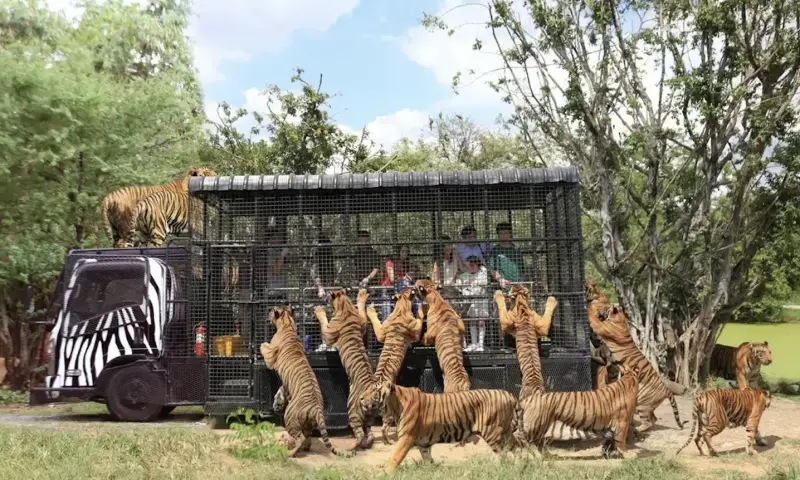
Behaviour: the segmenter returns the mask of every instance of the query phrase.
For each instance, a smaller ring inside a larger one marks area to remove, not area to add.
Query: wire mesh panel
[[[310,357],[322,360],[338,356],[323,341],[313,308],[326,303],[325,293],[335,287],[350,287],[353,302],[359,286],[366,286],[382,320],[392,311],[392,295],[420,278],[431,278],[436,264],[442,294],[461,315],[467,328],[464,344],[466,359],[513,359],[514,340],[501,333],[493,294],[504,285],[518,283],[530,288],[533,307],[542,314],[546,298],[552,294],[558,301],[549,337],[542,340],[550,349],[549,363],[558,365],[560,354],[576,377],[570,387],[591,388],[590,374],[575,366],[584,359],[588,370],[588,323],[586,319],[579,190],[575,168],[486,171],[285,176],[199,177],[190,180],[190,194],[202,200],[202,226],[191,226],[193,270],[204,279],[205,291],[198,291],[191,321],[207,319],[209,339],[209,396],[261,395],[273,389],[224,386],[234,380],[236,385],[254,377],[252,362],[262,363],[258,346],[275,334],[268,315],[272,307],[293,303],[299,332]],[[473,368],[475,382],[507,389],[513,378],[500,361]],[[381,347],[370,327],[365,339],[371,358],[377,358]],[[408,356],[434,354],[430,349],[416,344]],[[418,380],[423,388],[434,387],[426,373]],[[231,347],[222,340],[218,350],[214,342],[219,338],[236,338]],[[251,368],[243,367],[249,357]]]

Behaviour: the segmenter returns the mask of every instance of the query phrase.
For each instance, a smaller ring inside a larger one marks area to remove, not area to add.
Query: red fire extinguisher
[[[196,357],[203,357],[205,354],[204,349],[206,330],[204,322],[200,322],[195,328],[195,338],[194,351]]]

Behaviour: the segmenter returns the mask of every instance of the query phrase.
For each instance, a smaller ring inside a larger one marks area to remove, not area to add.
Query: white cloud
[[[399,140],[404,137],[414,140],[425,136],[429,120],[429,114],[422,111],[405,108],[390,114],[377,117],[366,125],[366,129],[369,133],[371,139],[380,146],[389,149]]]
[[[485,26],[488,16],[485,6],[465,0],[445,0],[435,15],[440,16],[449,25],[458,26],[451,37],[441,30],[430,31],[421,25],[412,27],[402,36],[387,40],[400,47],[409,59],[423,67],[431,69],[437,81],[444,85],[451,85],[454,76],[461,71],[461,82],[458,95],[454,95],[436,105],[441,109],[452,107],[490,107],[504,112],[507,108],[500,96],[485,83],[500,77],[503,63],[496,50],[490,31]],[[477,38],[484,47],[479,50],[472,49]],[[475,71],[474,75],[469,74],[470,70]]]
[[[279,52],[289,44],[293,34],[298,31],[323,32],[332,27],[339,18],[353,11],[361,0],[194,0],[187,34],[192,39],[195,65],[198,69],[200,81],[206,84],[220,82],[226,78],[222,71],[224,63],[246,62],[258,54]],[[68,19],[75,20],[82,15],[84,9],[76,7],[76,0],[44,0],[50,10],[63,12]],[[144,4],[147,0],[126,0],[130,3]]]
[[[257,88],[250,88],[241,92],[243,97],[243,102],[238,104],[230,104],[231,111],[234,112],[241,107],[248,111],[247,115],[234,122],[234,126],[237,130],[245,135],[251,136],[255,140],[268,138],[267,132],[262,131],[255,135],[251,134],[251,129],[257,125],[251,113],[256,112],[266,117],[271,111],[276,114],[281,114],[282,110],[280,102],[271,98],[265,91]],[[216,123],[220,123],[220,117],[222,113],[219,102],[213,101],[206,101],[204,105],[205,113],[209,120]],[[286,120],[296,125],[300,123],[300,119],[295,116],[289,115]],[[214,126],[208,125],[206,127],[207,131],[213,131]],[[299,94],[300,90],[291,90],[287,92],[292,93]],[[270,123],[266,119],[264,123]],[[287,93],[286,90],[281,93]]]
[[[223,63],[246,61],[259,54],[279,52],[289,44],[292,35],[298,31],[324,32],[334,25],[339,18],[351,12],[358,4],[360,0],[195,0],[189,34],[195,43],[195,58],[201,81],[206,84],[224,80],[226,76],[221,72]]]

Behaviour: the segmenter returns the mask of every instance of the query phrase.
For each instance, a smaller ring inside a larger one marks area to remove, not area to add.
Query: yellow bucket
[[[241,335],[228,335],[226,336],[219,336],[214,338],[214,342],[215,352],[217,356],[228,356],[237,355],[243,353],[244,347]]]

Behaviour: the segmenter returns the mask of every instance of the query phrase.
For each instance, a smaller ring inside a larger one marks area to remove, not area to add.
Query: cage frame
[[[206,317],[211,328],[213,297],[212,263],[215,259],[214,249],[224,252],[242,249],[250,259],[250,298],[231,301],[248,307],[252,332],[246,355],[222,359],[209,356],[206,383],[206,413],[225,414],[240,406],[248,406],[266,413],[271,413],[271,400],[280,383],[274,372],[266,370],[257,347],[265,338],[255,339],[257,322],[264,322],[269,308],[277,305],[251,293],[256,290],[257,247],[264,246],[266,233],[253,233],[252,239],[223,234],[220,219],[214,237],[209,206],[222,199],[252,200],[254,217],[261,218],[270,199],[295,197],[298,216],[310,215],[318,218],[324,215],[356,215],[355,229],[348,223],[350,237],[360,229],[360,214],[385,213],[378,205],[357,201],[359,193],[388,195],[392,206],[391,242],[370,242],[370,246],[398,248],[398,213],[428,213],[432,214],[430,239],[403,243],[443,247],[442,222],[435,219],[444,212],[465,211],[451,208],[460,204],[458,198],[445,198],[444,193],[466,188],[483,193],[462,206],[482,206],[484,233],[490,230],[489,213],[502,210],[491,208],[490,192],[498,191],[522,197],[527,188],[528,198],[515,198],[514,205],[528,205],[524,208],[508,209],[509,221],[513,211],[530,209],[530,233],[516,240],[555,246],[545,248],[547,268],[564,275],[563,262],[571,263],[566,274],[570,280],[560,280],[559,286],[570,285],[567,291],[546,291],[558,298],[561,309],[565,295],[571,299],[571,317],[578,341],[568,347],[554,347],[545,339],[540,346],[544,376],[551,390],[587,390],[592,388],[585,303],[582,299],[584,277],[579,176],[576,167],[553,167],[463,171],[393,172],[289,175],[265,175],[194,177],[189,180],[189,194],[202,200],[202,227],[190,221],[190,240],[193,262],[202,258],[204,292],[201,304],[205,304],[205,314],[196,314],[197,318]],[[345,426],[346,422],[347,377],[336,352],[312,352],[306,355],[321,381],[330,427]],[[416,344],[409,349],[398,383],[419,386],[427,391],[441,391],[441,375],[434,349]],[[495,387],[518,392],[519,386],[513,382],[520,376],[514,349],[504,348],[481,354],[464,353],[465,365],[470,375],[482,368],[491,369],[503,377]],[[228,396],[214,390],[216,366],[223,372],[227,367],[239,370],[248,387]],[[308,318],[315,306],[324,302],[308,299],[305,292],[313,288],[307,285],[300,290],[300,301],[292,302],[303,318]],[[434,205],[419,205],[415,211],[403,199],[415,195],[415,191],[435,192]],[[573,381],[557,384],[557,370],[570,367],[579,372]],[[381,351],[369,326],[368,350],[374,366]],[[535,201],[534,192],[537,186],[554,193],[549,203]],[[306,243],[291,243],[284,237],[281,242],[270,244],[267,249],[309,247]],[[306,213],[308,198],[324,198],[340,202],[317,202],[313,213]],[[532,289],[534,307],[541,313],[545,297]],[[537,233],[536,210],[541,210],[545,231]],[[352,241],[329,245],[352,252]],[[207,352],[213,348],[210,333],[207,337]],[[381,288],[371,287],[372,299]],[[571,242],[572,250],[568,253],[564,245]],[[283,214],[288,218],[293,213],[287,210]],[[407,209],[398,212],[400,203]],[[470,211],[474,222],[475,208]],[[486,242],[487,237],[474,242]]]

